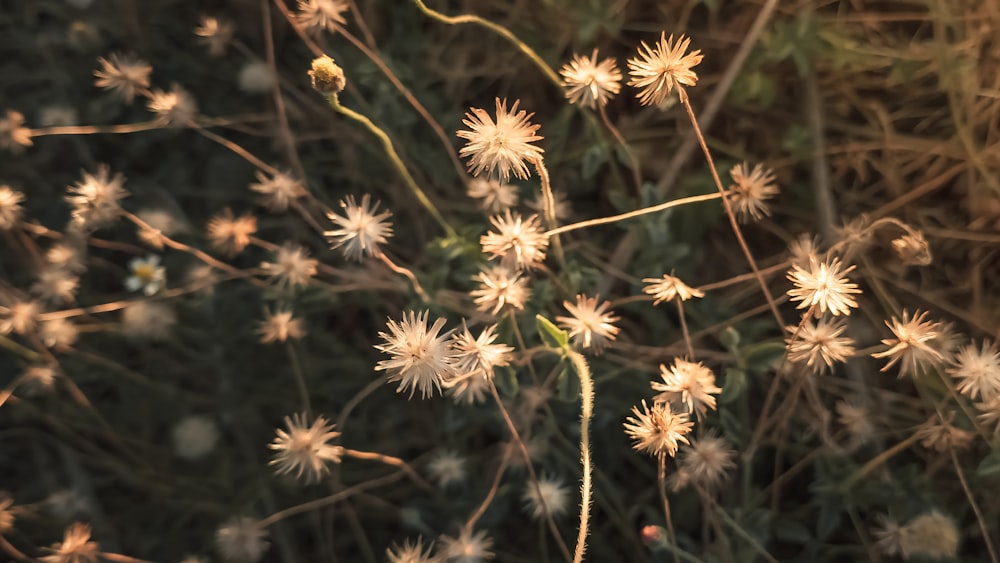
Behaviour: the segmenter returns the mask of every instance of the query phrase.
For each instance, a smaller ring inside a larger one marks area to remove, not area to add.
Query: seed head
[[[871,354],[876,358],[889,358],[888,362],[880,371],[886,371],[898,362],[900,364],[899,377],[914,375],[941,365],[945,362],[945,358],[937,348],[933,346],[942,335],[940,323],[926,320],[928,312],[916,311],[912,317],[904,309],[901,319],[894,317],[886,323],[896,338],[881,340],[887,346],[886,350]]]
[[[295,20],[302,26],[311,33],[332,32],[336,31],[337,26],[347,24],[342,14],[349,9],[349,4],[343,0],[298,0],[298,12],[295,16]]]
[[[678,278],[671,275],[663,275],[663,278],[646,278],[642,280],[645,285],[643,292],[654,297],[654,306],[662,302],[671,301],[678,296],[682,302],[694,297],[699,298],[704,297],[704,292],[700,290],[690,287]]]
[[[287,210],[291,202],[305,195],[306,191],[301,181],[284,172],[279,172],[269,178],[264,172],[256,172],[258,182],[250,185],[250,190],[261,194],[260,203],[272,211],[283,212]]]
[[[785,328],[790,334],[797,335],[793,341],[792,338],[786,339],[788,360],[793,363],[804,362],[816,375],[833,368],[834,361],[842,363],[855,354],[854,339],[840,336],[846,331],[847,326],[844,320],[825,317],[814,324],[811,320],[805,320],[801,327],[791,326]]]
[[[801,301],[797,308],[813,308],[816,317],[828,311],[833,315],[850,315],[852,308],[857,308],[858,304],[853,295],[862,293],[856,284],[850,282],[845,275],[853,270],[855,266],[844,268],[839,257],[824,261],[811,260],[807,267],[795,264],[786,276],[796,286],[787,292],[792,301]]]
[[[681,84],[691,86],[696,85],[698,78],[692,68],[700,63],[703,57],[699,49],[685,55],[691,40],[682,34],[675,45],[673,34],[668,39],[662,31],[660,40],[651,48],[643,41],[638,51],[638,57],[628,60],[629,73],[632,79],[627,84],[640,89],[638,96],[642,105],[660,106],[676,85]]]
[[[711,431],[699,439],[692,439],[688,447],[681,448],[678,457],[678,472],[673,483],[675,490],[681,488],[689,483],[703,489],[713,489],[719,485],[736,465],[734,460],[735,452],[728,442]]]
[[[479,178],[474,178],[469,181],[467,195],[479,201],[479,206],[485,212],[494,214],[501,213],[516,206],[518,202],[518,194],[517,187],[509,184],[503,183],[495,179]]]
[[[197,104],[192,95],[177,84],[172,84],[170,91],[154,90],[151,94],[147,105],[148,109],[156,115],[156,120],[164,126],[173,127],[185,127],[193,124],[197,113]]]
[[[257,333],[260,337],[260,341],[265,344],[277,342],[285,342],[289,339],[300,339],[305,336],[306,330],[301,319],[295,318],[292,312],[287,310],[279,310],[273,313],[266,313],[265,318],[258,326]]]
[[[452,354],[448,341],[449,333],[439,334],[446,321],[442,318],[437,319],[431,327],[427,325],[429,311],[424,311],[418,314],[411,311],[405,313],[401,322],[389,319],[388,324],[389,333],[380,332],[379,335],[385,342],[374,347],[389,355],[390,359],[380,361],[374,369],[388,371],[388,382],[400,382],[397,392],[409,391],[410,399],[418,389],[422,398],[428,398],[436,390],[440,391],[443,381],[449,381],[455,374]]]
[[[12,110],[7,110],[4,118],[0,119],[0,149],[4,149],[18,155],[26,147],[32,146],[32,130],[24,126],[25,120],[23,115],[19,112]]]
[[[775,176],[771,170],[765,168],[760,164],[756,164],[751,171],[746,162],[734,166],[729,172],[734,183],[729,188],[728,198],[733,206],[738,217],[744,222],[759,220],[771,213],[765,201],[777,195],[779,190],[774,184]]]
[[[537,485],[530,483],[526,486],[522,499],[526,511],[536,520],[544,518],[547,514],[556,517],[566,514],[570,503],[570,491],[559,478],[551,476],[543,476],[538,480]]]
[[[610,311],[611,302],[605,301],[599,304],[599,296],[589,297],[581,294],[576,296],[576,304],[564,301],[563,305],[571,316],[559,316],[555,319],[561,326],[569,331],[569,335],[575,344],[579,345],[586,349],[592,349],[599,354],[607,344],[616,339],[620,329],[613,324],[620,319]]]
[[[489,176],[496,174],[502,183],[507,183],[511,174],[521,179],[526,179],[531,175],[527,163],[542,159],[543,150],[531,143],[544,138],[535,134],[540,126],[529,123],[532,115],[523,110],[518,111],[519,100],[515,101],[509,112],[506,106],[507,102],[498,98],[494,101],[496,105],[496,122],[491,118],[487,111],[479,108],[470,108],[463,122],[470,130],[457,131],[457,136],[468,141],[458,154],[463,157],[469,157],[468,166],[473,175],[478,176],[485,170]]]
[[[491,549],[494,541],[482,530],[475,532],[463,527],[458,537],[444,536],[440,537],[440,546],[438,554],[447,561],[454,563],[480,563],[494,559],[495,555]]]
[[[219,18],[202,16],[200,24],[195,30],[195,35],[199,37],[199,42],[208,47],[209,54],[213,57],[219,57],[224,55],[227,48],[231,42],[235,33],[235,26],[231,21],[217,19]]]
[[[307,424],[307,416],[303,414],[296,414],[291,417],[284,417],[287,430],[277,429],[275,439],[268,447],[276,452],[269,464],[275,466],[277,475],[294,473],[296,479],[303,479],[306,484],[317,482],[330,471],[327,462],[340,463],[343,453],[343,447],[328,443],[342,434],[333,430],[333,426],[322,416],[318,416],[311,424]]]
[[[13,228],[19,223],[23,214],[23,209],[21,204],[24,200],[24,195],[19,191],[13,189],[7,185],[0,185],[0,230],[8,230]]]
[[[430,545],[425,549],[422,542],[422,538],[418,537],[415,543],[411,543],[409,539],[405,540],[402,545],[394,545],[386,551],[386,555],[388,563],[436,563],[431,554],[434,545]]]
[[[309,284],[312,278],[317,274],[318,260],[310,258],[307,250],[301,247],[286,242],[277,250],[274,262],[261,262],[261,268],[279,287],[286,288],[303,287]]]
[[[973,342],[959,350],[954,359],[954,366],[947,372],[958,381],[957,390],[974,400],[980,398],[986,403],[1000,396],[1000,355],[994,342],[984,340],[978,350]]]
[[[207,224],[207,234],[212,246],[224,254],[234,256],[244,250],[257,230],[257,220],[252,214],[244,214],[239,217],[235,217],[230,209],[226,208],[222,213],[212,217]]]
[[[146,62],[127,55],[113,53],[107,58],[97,58],[100,68],[93,73],[96,78],[95,85],[99,88],[113,92],[125,102],[130,104],[137,94],[143,94],[149,91],[152,67]]]
[[[378,213],[379,202],[370,207],[370,196],[365,194],[359,206],[353,196],[348,196],[340,202],[344,215],[329,213],[328,218],[340,228],[332,231],[327,231],[323,234],[331,240],[332,248],[341,248],[344,255],[349,259],[360,261],[365,255],[377,257],[381,252],[378,245],[383,244],[393,235],[392,225],[386,221],[392,214],[388,211]]]
[[[217,550],[224,560],[236,563],[255,563],[260,560],[269,546],[265,539],[268,534],[267,529],[261,525],[258,520],[248,517],[237,517],[228,521],[216,531],[215,542]]]
[[[466,467],[467,459],[463,456],[452,450],[438,452],[428,464],[427,468],[431,476],[440,488],[446,488],[452,484],[461,482],[465,480],[467,475]]]
[[[482,271],[472,279],[480,285],[469,294],[473,297],[478,310],[496,315],[507,307],[523,311],[526,302],[530,299],[530,289],[528,285],[528,280],[519,273],[503,266],[493,266],[492,268]]]
[[[48,550],[51,554],[38,558],[44,563],[96,563],[100,556],[100,548],[96,542],[90,541],[91,535],[91,527],[87,524],[76,522],[71,525],[65,530],[63,541],[52,545]]]
[[[565,89],[565,94],[570,103],[594,109],[598,106],[605,106],[609,100],[620,92],[622,75],[618,68],[614,58],[605,58],[598,64],[597,59],[597,48],[589,58],[576,54],[570,62],[563,66],[560,72],[563,79],[562,84]]]
[[[643,399],[641,411],[636,405],[632,410],[633,416],[628,418],[624,425],[626,434],[634,440],[633,449],[661,459],[666,456],[672,457],[676,454],[679,443],[689,443],[686,435],[690,433],[694,423],[688,421],[688,415],[684,413],[676,414],[672,412],[668,403],[655,403],[651,409]]]
[[[660,366],[663,383],[657,382],[651,382],[652,389],[661,393],[654,400],[658,403],[672,403],[679,396],[680,400],[686,407],[688,412],[695,412],[700,419],[708,409],[716,410],[716,400],[715,396],[721,393],[722,389],[716,386],[714,373],[700,362],[691,362],[677,358],[669,368],[664,365]]]
[[[98,167],[97,173],[93,174],[83,171],[81,180],[68,188],[67,202],[73,207],[72,216],[75,223],[80,226],[89,229],[95,229],[106,226],[119,216],[121,209],[121,200],[129,194],[123,187],[124,177],[119,173],[112,176],[108,166],[103,164]]]
[[[492,217],[490,221],[494,229],[481,237],[480,242],[484,253],[490,254],[492,258],[500,258],[502,265],[513,270],[530,270],[540,267],[544,259],[549,240],[542,227],[538,215],[532,215],[525,219],[518,213],[513,213],[508,209],[505,214]]]

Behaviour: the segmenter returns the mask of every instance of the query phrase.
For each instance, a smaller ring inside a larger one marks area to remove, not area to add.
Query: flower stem
[[[582,563],[589,528],[592,488],[592,474],[589,427],[593,412],[594,393],[592,376],[588,365],[583,355],[567,348],[566,353],[573,366],[579,378],[581,386],[581,404],[580,443],[582,470],[580,519],[577,542],[574,554],[573,563]]]
[[[545,236],[553,236],[562,233],[594,226],[613,223],[648,214],[655,213],[678,206],[705,201],[722,198],[724,194],[716,193],[711,193],[677,199],[660,204],[614,216],[593,219],[559,227],[546,232]]]

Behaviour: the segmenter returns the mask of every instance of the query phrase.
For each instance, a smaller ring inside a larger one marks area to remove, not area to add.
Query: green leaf
[[[741,338],[740,334],[733,326],[729,326],[722,331],[719,337],[720,342],[730,351],[735,351],[739,346]]]
[[[536,317],[536,324],[538,332],[546,346],[551,348],[562,349],[568,347],[569,339],[568,333],[559,328],[544,316],[538,314]]]
[[[584,152],[581,158],[581,175],[583,179],[589,179],[595,176],[599,169],[603,166],[607,159],[607,153],[604,148],[598,145],[592,145]]]
[[[519,384],[515,370],[505,366],[505,368],[497,368],[494,373],[494,381],[499,392],[506,397],[514,397],[518,394],[519,388]]]
[[[977,476],[982,477],[992,477],[1000,475],[1000,451],[994,450],[982,460],[976,471]]]
[[[733,367],[728,367],[725,372],[725,381],[722,393],[719,398],[719,402],[723,404],[728,404],[740,397],[746,389],[747,379],[746,373],[741,369]]]
[[[557,398],[562,401],[569,402],[578,402],[581,394],[581,388],[578,377],[571,373],[571,370],[564,368],[560,373],[557,380]]]
[[[780,365],[786,350],[785,343],[778,341],[770,341],[748,346],[742,349],[742,355],[747,369],[757,372],[769,371],[777,369]]]

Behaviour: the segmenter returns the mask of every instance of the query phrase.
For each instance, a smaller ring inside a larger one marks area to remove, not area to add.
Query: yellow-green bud
[[[313,88],[325,96],[329,96],[343,91],[346,86],[346,78],[343,69],[337,65],[331,57],[324,55],[313,60],[311,64],[311,69],[308,73],[311,79]]]

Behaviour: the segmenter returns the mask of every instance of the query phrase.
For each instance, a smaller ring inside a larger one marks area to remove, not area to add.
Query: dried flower
[[[300,287],[308,285],[317,272],[318,260],[310,258],[307,250],[301,247],[286,243],[277,250],[274,262],[262,262],[260,267],[277,285],[283,288],[290,287]]]
[[[0,148],[4,149],[16,154],[20,153],[24,147],[32,146],[32,130],[24,126],[25,119],[22,114],[14,110],[7,110],[4,118],[0,119]]]
[[[332,248],[341,248],[346,258],[360,261],[365,255],[377,257],[382,253],[378,245],[385,243],[393,234],[392,225],[385,220],[392,215],[389,211],[377,213],[379,202],[370,207],[370,197],[367,193],[362,198],[360,207],[353,196],[347,196],[340,204],[344,212],[343,216],[331,213],[327,217],[340,228],[332,231],[325,231],[323,235],[331,239]]]
[[[850,446],[856,446],[865,443],[870,440],[874,433],[873,414],[866,408],[856,404],[841,401],[835,404],[835,409],[837,413],[837,421],[847,432],[850,438]]]
[[[538,480],[537,485],[529,483],[522,496],[525,510],[536,520],[543,519],[547,514],[556,517],[565,514],[569,507],[570,495],[570,490],[564,486],[562,480],[556,477],[544,476]]]
[[[90,541],[91,535],[91,527],[87,524],[76,522],[71,525],[65,530],[63,541],[52,545],[48,550],[51,554],[38,558],[44,563],[96,563],[100,557],[99,545],[95,542]]]
[[[79,226],[89,229],[96,229],[107,225],[116,219],[121,210],[121,200],[129,194],[123,187],[124,177],[119,173],[111,177],[108,165],[101,164],[94,175],[84,171],[81,180],[68,188],[68,194],[65,200],[73,207],[72,214],[73,219]]]
[[[662,31],[660,39],[652,49],[643,41],[636,57],[627,61],[631,78],[627,85],[641,89],[637,95],[642,105],[661,105],[677,83],[692,86],[696,85],[698,78],[692,67],[697,66],[703,59],[700,49],[685,55],[691,40],[681,34],[675,46],[673,34],[668,39]]]
[[[216,548],[224,560],[236,563],[255,563],[261,559],[269,544],[265,539],[268,534],[267,529],[257,520],[250,517],[237,517],[228,521],[216,531],[215,538]]]
[[[39,272],[37,281],[30,289],[42,299],[57,303],[69,303],[75,301],[75,295],[79,287],[79,277],[63,267],[48,265]]]
[[[455,374],[452,357],[448,341],[449,333],[439,334],[445,323],[443,318],[436,319],[431,327],[427,326],[429,311],[424,311],[418,314],[411,311],[405,313],[400,323],[389,318],[388,325],[389,333],[380,332],[379,336],[386,342],[374,347],[392,357],[379,362],[374,369],[388,371],[388,382],[400,381],[397,392],[409,391],[410,399],[418,389],[424,399],[432,395],[435,389],[440,391],[442,382],[451,379]]]
[[[686,435],[690,433],[694,423],[689,421],[686,413],[673,414],[668,403],[655,403],[651,409],[643,399],[641,411],[636,405],[632,408],[633,417],[628,417],[624,426],[627,435],[634,440],[633,449],[661,459],[667,456],[673,457],[677,451],[679,443],[689,443]]]
[[[235,33],[235,26],[230,20],[223,20],[213,17],[201,16],[200,24],[194,31],[195,35],[199,37],[199,42],[208,47],[209,54],[213,57],[219,57],[224,55],[227,47],[231,42]]]
[[[980,398],[984,401],[988,402],[1000,396],[1000,355],[994,342],[984,340],[978,350],[973,342],[959,350],[954,359],[954,366],[948,370],[949,374],[958,381],[957,390],[972,399]]]
[[[526,303],[530,297],[530,290],[527,279],[517,272],[502,266],[495,266],[487,270],[483,270],[472,279],[479,283],[478,289],[472,290],[469,295],[473,297],[478,310],[496,315],[507,307],[518,310],[523,310]]]
[[[163,302],[145,301],[137,301],[129,304],[122,312],[123,332],[128,336],[136,338],[146,338],[156,340],[162,340],[167,338],[177,321],[176,313],[170,306]]]
[[[954,411],[944,416],[934,416],[916,429],[916,434],[923,447],[940,452],[947,452],[953,449],[963,449],[970,445],[975,436],[972,432],[960,429],[952,425],[951,421],[954,417]]]
[[[256,60],[248,62],[241,68],[237,78],[239,89],[245,93],[250,94],[263,94],[271,92],[276,83],[276,77],[269,64],[265,61]]]
[[[488,326],[481,331],[478,338],[474,338],[463,320],[463,330],[452,335],[450,345],[453,353],[452,364],[458,378],[475,377],[482,377],[492,381],[494,368],[509,365],[513,348],[504,344],[493,344],[498,336],[496,332],[497,324]]]
[[[169,92],[157,89],[151,92],[147,105],[148,109],[156,115],[156,120],[164,126],[181,127],[192,125],[197,114],[197,104],[192,95],[177,84],[173,84]]]
[[[779,191],[774,183],[775,177],[771,170],[765,168],[760,164],[756,164],[751,171],[746,163],[734,165],[730,172],[734,184],[729,187],[728,197],[742,223],[752,220],[759,220],[771,213],[765,201],[777,195]]]
[[[677,358],[669,368],[661,364],[660,369],[663,382],[651,382],[651,388],[661,394],[654,399],[658,402],[672,403],[678,395],[688,412],[694,412],[701,418],[709,408],[715,411],[716,405],[716,398],[712,395],[719,395],[723,390],[715,385],[715,374],[700,362],[691,362]]]
[[[920,231],[913,231],[893,240],[891,244],[902,264],[908,266],[926,266],[932,263],[932,254],[928,243]]]
[[[447,394],[452,397],[456,404],[469,406],[476,404],[483,403],[489,394],[492,386],[492,381],[478,374],[473,374],[463,377],[455,377],[443,384],[446,388]]]
[[[905,533],[902,553],[907,560],[912,556],[936,559],[952,559],[956,557],[960,541],[959,531],[952,519],[936,511],[932,511],[915,518],[905,525]]]
[[[484,235],[479,239],[484,253],[490,254],[492,258],[501,258],[501,264],[510,269],[523,270],[535,269],[541,265],[544,260],[549,241],[537,215],[532,215],[525,219],[519,214],[507,210],[505,214],[492,217],[490,221],[495,230]]]
[[[446,560],[452,563],[480,563],[494,559],[495,555],[491,550],[494,541],[483,530],[476,532],[463,527],[458,537],[444,536],[440,537],[440,548],[438,554]]]
[[[298,12],[295,16],[295,20],[306,29],[316,34],[323,31],[334,32],[338,25],[345,25],[346,21],[342,14],[350,8],[345,0],[298,0]]]
[[[817,238],[807,233],[802,233],[789,244],[789,250],[791,257],[791,263],[805,268],[813,261],[818,261],[819,249]]]
[[[682,302],[695,297],[700,298],[704,297],[704,292],[700,290],[690,287],[678,278],[671,275],[663,275],[663,278],[644,278],[642,282],[648,284],[644,288],[644,293],[654,296],[654,306],[662,302],[671,301],[678,296]]]
[[[165,237],[171,236],[186,229],[175,215],[170,211],[160,208],[145,208],[135,213],[145,225],[140,226],[137,234],[144,242],[157,249],[162,249]]]
[[[559,71],[563,79],[562,84],[566,90],[565,94],[570,103],[594,109],[598,106],[604,106],[614,96],[620,92],[622,75],[618,68],[614,58],[605,58],[598,64],[596,48],[589,59],[578,54]]]
[[[342,434],[333,430],[334,425],[329,423],[323,416],[319,416],[308,426],[306,414],[296,414],[291,417],[285,417],[285,424],[288,430],[276,429],[277,437],[268,447],[277,452],[268,464],[276,466],[277,475],[295,473],[296,479],[303,479],[307,484],[318,481],[330,471],[327,462],[339,463],[343,455],[343,447],[328,443]]]
[[[273,313],[265,313],[265,320],[259,324],[257,332],[260,336],[260,342],[266,344],[276,342],[286,342],[289,338],[294,339],[300,339],[304,337],[306,333],[305,328],[301,319],[296,319],[291,311],[283,310],[279,310]]]
[[[57,318],[45,321],[41,324],[40,331],[40,337],[43,343],[48,347],[63,350],[72,347],[78,339],[79,335],[79,331],[70,319],[62,318]]]
[[[558,223],[571,217],[572,213],[572,207],[566,195],[563,191],[553,190],[552,194],[554,202],[554,214]],[[544,214],[546,207],[544,194],[539,192],[535,199],[526,202],[527,207],[538,214]]]
[[[311,68],[307,73],[311,80],[313,89],[325,96],[331,96],[339,93],[346,88],[346,77],[342,68],[329,56],[323,55],[313,60],[311,64]]]
[[[926,320],[927,312],[916,311],[912,317],[904,309],[901,320],[895,317],[885,323],[894,334],[895,339],[883,339],[882,343],[888,347],[885,351],[871,354],[876,358],[889,358],[888,362],[880,371],[886,371],[898,362],[900,364],[899,377],[916,374],[941,365],[945,362],[944,356],[936,349],[930,345],[931,341],[941,338],[940,323]]]
[[[437,453],[434,457],[428,464],[427,468],[431,476],[440,488],[446,488],[452,484],[464,481],[467,475],[466,468],[467,461],[465,457],[452,450],[446,450]]]
[[[286,173],[279,172],[268,178],[266,174],[258,171],[256,175],[258,182],[250,185],[250,190],[264,195],[260,199],[262,205],[275,212],[282,212],[288,209],[290,203],[296,199],[303,196],[307,193],[305,188],[301,181]]]
[[[150,255],[145,258],[133,258],[129,263],[129,268],[132,274],[125,281],[126,289],[133,292],[139,291],[141,289],[145,295],[150,296],[159,292],[164,286],[166,282],[165,266],[160,265],[160,257],[156,255]]]
[[[846,321],[827,318],[823,318],[814,324],[811,320],[805,320],[801,327],[789,326],[785,329],[792,334],[794,339],[786,339],[788,360],[793,363],[805,362],[808,367],[816,374],[821,374],[828,369],[832,369],[834,362],[842,363],[855,354],[854,340],[848,337],[840,337],[847,329]]]
[[[435,561],[431,554],[434,545],[429,545],[425,550],[422,542],[422,538],[419,537],[415,543],[411,543],[409,539],[405,540],[402,545],[394,545],[386,551],[386,555],[388,563],[434,563]]]
[[[714,489],[736,465],[734,460],[735,452],[727,441],[711,431],[699,439],[692,439],[688,447],[680,449],[678,460],[678,472],[673,480],[675,491],[691,483],[698,487],[705,489]]]
[[[834,258],[826,261],[811,260],[807,268],[795,263],[786,276],[796,286],[787,292],[792,301],[803,301],[798,305],[798,309],[811,308],[817,317],[828,311],[833,315],[850,315],[852,308],[859,306],[852,294],[862,293],[856,284],[850,282],[845,275],[853,270],[855,266],[843,268],[840,258]]]
[[[233,256],[241,252],[250,243],[252,235],[257,232],[257,221],[255,217],[249,214],[244,214],[239,217],[235,217],[230,209],[226,208],[221,214],[213,216],[207,224],[207,233],[212,245],[221,252],[227,255]]]
[[[36,301],[24,301],[17,298],[9,297],[3,300],[7,302],[6,306],[0,306],[0,334],[8,334],[10,333],[25,334],[31,331],[36,327],[38,314],[41,312],[41,305]]]
[[[472,198],[479,200],[479,206],[483,211],[494,214],[503,212],[517,205],[518,201],[518,194],[517,187],[509,184],[503,183],[495,179],[481,178],[474,178],[469,181],[467,195]]]
[[[194,460],[202,458],[213,450],[218,442],[219,434],[218,427],[210,417],[194,415],[185,417],[172,429],[172,436],[174,451],[179,457],[189,460]]]
[[[116,53],[112,53],[107,60],[102,57],[97,60],[101,68],[93,72],[96,78],[95,85],[99,88],[113,92],[121,98],[125,103],[131,103],[137,94],[144,94],[148,92],[150,85],[150,75],[152,71],[152,67],[144,61]]]
[[[21,204],[24,200],[24,195],[19,191],[13,189],[7,185],[0,185],[0,230],[8,230],[14,228],[20,221],[23,214],[23,209]]]
[[[496,107],[496,122],[492,120],[487,111],[479,108],[471,108],[462,121],[470,130],[457,131],[457,136],[468,141],[458,154],[463,157],[470,157],[468,166],[473,175],[478,176],[485,170],[490,176],[497,174],[501,182],[508,183],[511,172],[518,178],[528,179],[530,172],[526,162],[541,161],[543,150],[531,143],[544,138],[535,134],[540,126],[529,123],[533,113],[529,114],[524,110],[518,111],[519,100],[515,101],[509,112],[506,107],[506,99],[501,101],[498,97],[495,101]]]
[[[559,316],[555,318],[562,328],[567,329],[574,343],[586,349],[592,348],[598,353],[609,343],[615,340],[620,329],[613,324],[620,319],[610,311],[610,302],[606,301],[598,305],[599,297],[589,297],[582,295],[577,295],[575,304],[566,301],[562,303],[571,316]]]

